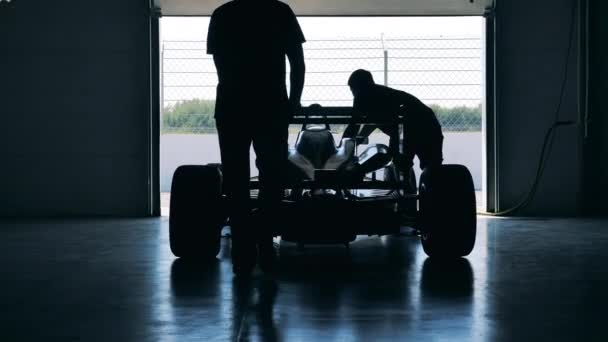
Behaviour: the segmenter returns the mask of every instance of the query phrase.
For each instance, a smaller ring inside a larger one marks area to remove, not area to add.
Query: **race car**
[[[474,247],[476,234],[476,208],[474,184],[469,170],[464,165],[444,165],[424,169],[417,185],[413,169],[401,170],[392,162],[387,145],[370,143],[362,138],[343,138],[337,143],[330,125],[343,125],[351,123],[365,123],[384,124],[388,122],[372,122],[365,117],[353,116],[352,107],[329,107],[311,106],[303,108],[291,118],[291,124],[302,124],[295,144],[289,150],[289,168],[284,200],[274,219],[274,235],[284,240],[300,244],[349,244],[359,235],[377,236],[399,234],[403,227],[412,227],[419,236],[425,253],[430,257],[457,258],[468,255]],[[175,256],[187,258],[215,258],[219,251],[222,228],[231,223],[226,208],[226,198],[222,191],[222,173],[220,164],[179,166],[173,175],[171,191],[169,229],[171,251]],[[255,176],[250,181],[252,211],[256,212],[259,181]],[[403,116],[397,116],[392,123],[403,126]]]

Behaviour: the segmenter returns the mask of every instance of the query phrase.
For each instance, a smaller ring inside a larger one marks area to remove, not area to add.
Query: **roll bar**
[[[394,119],[388,120],[383,120],[379,121],[378,119],[372,120],[364,116],[354,116],[354,111],[352,107],[331,107],[309,106],[300,108],[291,118],[290,123],[293,124],[303,124],[307,123],[314,124],[348,124],[352,123],[361,124],[367,123],[368,124],[403,124],[404,115],[398,114]]]

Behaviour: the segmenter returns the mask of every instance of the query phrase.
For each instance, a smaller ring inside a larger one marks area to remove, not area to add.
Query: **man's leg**
[[[437,166],[442,164],[443,160],[442,145],[443,147],[443,137],[439,137],[433,141],[429,141],[418,149],[417,154],[420,161],[420,166],[422,170],[428,167]]]
[[[257,158],[257,164],[259,169],[260,189],[259,197],[261,217],[257,231],[260,256],[260,266],[267,271],[276,258],[272,240],[275,230],[274,223],[284,195],[285,177],[287,170],[288,142],[288,124],[286,115],[275,120],[266,120],[266,122],[258,122],[253,139],[253,144]]]
[[[223,181],[223,189],[228,198],[228,213],[230,221],[232,237],[232,249],[233,269],[235,273],[246,273],[251,271],[256,264],[255,235],[250,226],[249,180],[250,176],[249,169],[249,151],[251,143],[251,136],[249,131],[242,128],[248,126],[234,120],[225,120],[217,119],[217,126],[222,163]]]

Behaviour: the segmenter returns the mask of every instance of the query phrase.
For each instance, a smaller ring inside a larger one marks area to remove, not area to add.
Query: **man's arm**
[[[218,79],[220,80],[224,79],[222,73],[224,69],[222,65],[223,61],[223,58],[219,58],[218,55],[222,49],[220,47],[221,39],[217,36],[220,34],[218,26],[220,25],[219,23],[218,14],[219,10],[215,10],[212,14],[208,29],[207,38],[207,54],[213,55],[213,59],[218,75]]]
[[[298,43],[291,45],[287,50],[287,55],[290,65],[291,70],[290,73],[290,88],[289,103],[291,114],[300,107],[300,103],[304,85],[305,77],[305,65],[302,45]]]
[[[220,84],[224,77],[223,73],[224,68],[225,69],[222,64],[224,60],[225,59],[220,58],[217,53],[215,54],[213,54],[213,58],[214,64],[215,65],[218,76],[218,80],[220,80]]]

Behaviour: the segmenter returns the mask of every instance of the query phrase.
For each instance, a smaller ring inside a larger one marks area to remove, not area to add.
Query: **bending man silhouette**
[[[359,124],[349,124],[344,133],[344,137],[354,138],[358,136],[368,137],[377,127],[390,137],[389,149],[395,163],[401,170],[408,170],[412,167],[414,155],[419,157],[421,169],[431,166],[440,165],[443,160],[442,152],[443,138],[441,127],[432,109],[427,106],[414,96],[406,92],[376,84],[371,73],[366,70],[360,69],[353,72],[349,79],[348,84],[354,97],[353,108],[356,115],[364,115],[374,120],[385,121],[394,119],[395,115],[404,113],[405,138],[403,142],[403,154],[399,154],[399,132],[397,124],[365,124],[361,129]]]
[[[299,106],[304,83],[305,68],[302,45],[305,39],[294,13],[289,6],[276,0],[233,0],[217,8],[212,15],[209,27],[207,43],[207,53],[212,54],[218,74],[217,100],[215,112],[223,170],[223,186],[228,198],[229,214],[232,231],[232,248],[233,270],[236,274],[248,274],[254,268],[257,259],[262,269],[266,271],[272,266],[276,257],[272,239],[271,214],[279,205],[284,192],[283,178],[286,172],[288,148],[287,142],[289,118]],[[260,207],[263,219],[261,225],[253,225],[250,219],[250,194],[249,189],[250,169],[249,154],[251,143],[255,150],[260,181]],[[289,98],[286,87],[286,55],[291,68]]]

